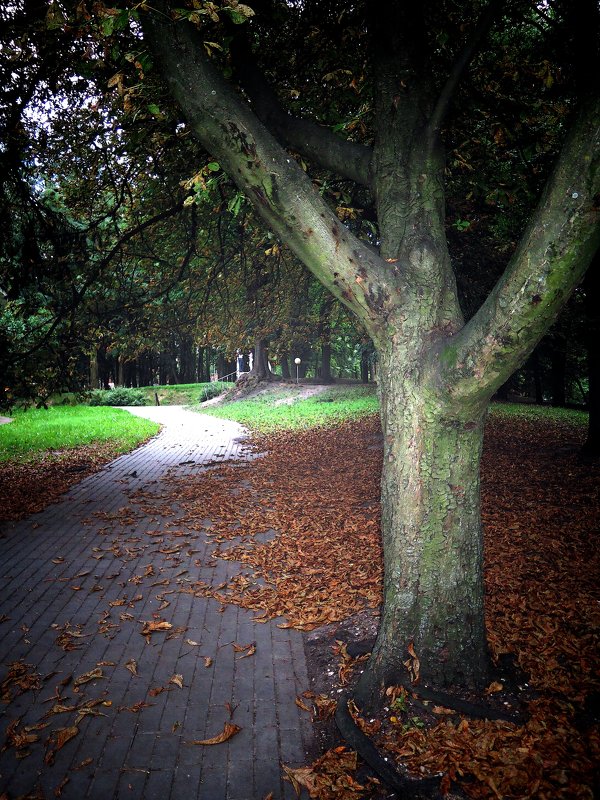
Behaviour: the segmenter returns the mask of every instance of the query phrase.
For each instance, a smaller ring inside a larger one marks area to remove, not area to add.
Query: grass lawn
[[[347,420],[379,412],[379,402],[373,386],[350,386],[330,387],[315,396],[302,399],[299,391],[289,387],[277,387],[250,399],[233,401],[205,409],[207,413],[216,416],[236,421],[255,431],[266,433],[282,430],[291,430],[335,426]]]
[[[231,388],[232,384],[220,381],[218,382],[186,384],[141,387],[141,389],[147,396],[149,401],[152,406],[155,402],[155,393],[158,394],[160,405],[190,405],[199,403],[218,395]]]
[[[43,451],[69,450],[84,445],[109,442],[113,444],[115,453],[126,452],[156,433],[159,427],[156,423],[133,416],[125,411],[108,407],[68,406],[54,406],[47,409],[34,409],[13,412],[14,422],[0,425],[0,462],[11,460],[24,460]]]
[[[228,402],[202,410],[196,407],[201,412],[236,421],[257,432],[266,433],[281,431],[335,426],[349,419],[354,419],[379,412],[379,402],[375,387],[365,385],[332,387],[312,397],[302,398],[301,391],[291,387],[274,387],[253,398]],[[587,425],[588,413],[583,411],[527,404],[505,403],[491,403],[490,412],[492,417],[509,417],[534,421],[566,424],[578,427]]]

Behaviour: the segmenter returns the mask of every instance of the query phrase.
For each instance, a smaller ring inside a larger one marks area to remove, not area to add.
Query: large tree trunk
[[[384,608],[376,648],[359,684],[358,699],[366,707],[377,705],[383,687],[408,674],[403,664],[408,657],[407,646],[412,643],[421,663],[421,677],[439,686],[452,684],[481,685],[488,676],[488,657],[483,614],[483,550],[480,511],[479,472],[486,402],[466,413],[447,404],[421,378],[423,367],[390,346],[388,352],[379,351],[384,451],[382,482],[382,528],[384,555]]]

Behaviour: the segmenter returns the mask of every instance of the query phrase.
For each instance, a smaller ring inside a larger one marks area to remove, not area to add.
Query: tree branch
[[[157,12],[146,13],[141,19],[145,40],[197,138],[219,162],[252,203],[263,220],[292,250],[332,293],[356,313],[374,339],[385,335],[385,320],[391,304],[402,289],[401,280],[392,278],[389,266],[380,257],[348,231],[314,189],[309,178],[277,142],[243,100],[225,80],[204,53],[201,38],[188,22],[173,23],[168,16],[168,4],[160,1]]]
[[[430,139],[437,136],[448,112],[458,86],[464,72],[478,51],[480,46],[496,20],[504,10],[506,3],[492,0],[484,10],[479,19],[471,37],[457,59],[439,96],[427,125],[427,134]]]
[[[234,52],[234,58],[236,65],[238,79],[247,93],[257,116],[281,144],[294,150],[325,168],[343,177],[365,186],[370,186],[370,168],[372,156],[372,148],[361,144],[342,139],[334,134],[330,129],[304,118],[293,116],[287,112],[257,66],[246,44],[237,40]]]
[[[449,395],[456,400],[487,400],[526,358],[558,315],[562,307],[583,276],[600,244],[600,94],[587,101],[574,122],[554,171],[547,184],[534,215],[506,271],[477,313],[457,335],[446,342],[440,357],[443,382]]]

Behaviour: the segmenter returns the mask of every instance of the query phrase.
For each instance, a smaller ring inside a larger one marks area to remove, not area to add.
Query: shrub
[[[149,402],[144,392],[139,389],[118,387],[110,390],[94,390],[91,394],[89,401],[89,406],[143,406],[148,404]]]
[[[199,402],[201,403],[213,398],[222,394],[232,385],[221,381],[215,381],[210,383],[206,383],[202,385],[202,390],[199,397]]]

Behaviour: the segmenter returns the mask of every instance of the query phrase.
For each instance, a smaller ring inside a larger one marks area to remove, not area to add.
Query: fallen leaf
[[[213,661],[213,660],[210,656],[207,656],[203,657],[205,667],[208,668],[212,665]]]
[[[133,659],[131,659],[124,665],[126,669],[128,669],[132,674],[132,675],[136,676],[138,675],[137,668],[137,662]]]
[[[75,679],[73,683],[73,691],[78,692],[80,686],[88,682],[99,679],[104,677],[102,669],[98,667],[88,672],[83,674]]]
[[[147,621],[143,622],[142,635],[148,635],[156,632],[167,631],[172,629],[172,624],[166,621],[163,620],[159,621]]]
[[[55,787],[53,793],[55,797],[60,797],[62,796],[62,792],[68,782],[69,782],[70,778],[67,776],[65,776],[59,785]]]
[[[58,729],[53,732],[49,741],[48,749],[44,759],[45,763],[50,765],[54,762],[55,754],[67,743],[79,733],[79,728],[76,726],[70,726],[70,727]]]
[[[494,681],[486,688],[485,692],[488,694],[496,693],[501,691],[505,688],[501,682]]]
[[[223,731],[215,737],[203,740],[194,740],[189,743],[193,745],[214,745],[222,743],[226,741],[238,733],[242,729],[234,723],[226,722]]]
[[[183,675],[181,674],[175,674],[170,678],[169,683],[170,683],[174,684],[180,688],[183,689]]]
[[[301,709],[310,713],[312,713],[312,709],[307,706],[299,697],[295,697],[295,704]]]

